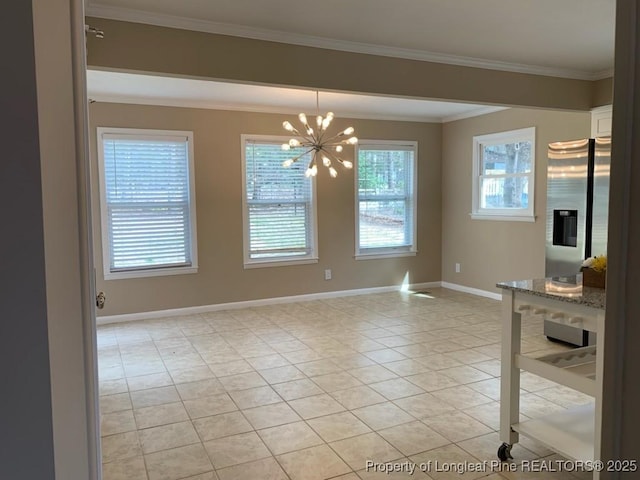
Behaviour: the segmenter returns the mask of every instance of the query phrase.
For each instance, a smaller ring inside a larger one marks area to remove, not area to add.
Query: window
[[[98,128],[98,141],[104,272],[105,279],[112,279],[185,273],[196,273],[197,267],[194,173],[193,164],[193,132]]]
[[[245,268],[317,262],[316,243],[316,226],[315,183],[314,179],[305,177],[305,171],[311,156],[306,155],[288,168],[283,167],[283,162],[292,157],[292,152],[281,150],[281,144],[287,142],[289,138],[278,137],[248,136],[242,135],[243,159],[243,209],[244,231],[244,260]]]
[[[535,127],[473,137],[473,193],[472,218],[501,220],[534,221]]]
[[[373,141],[362,140],[357,148],[357,158],[356,181],[357,188],[356,215],[356,258],[377,258],[389,256],[416,255],[416,166],[417,142]]]

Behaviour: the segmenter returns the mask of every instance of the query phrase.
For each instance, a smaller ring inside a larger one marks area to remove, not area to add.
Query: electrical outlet
[[[332,278],[332,273],[331,269],[325,269],[324,274],[325,281],[326,280],[331,280]]]
[[[455,266],[455,271],[456,273],[460,273],[461,271],[461,267],[460,263],[456,263]]]

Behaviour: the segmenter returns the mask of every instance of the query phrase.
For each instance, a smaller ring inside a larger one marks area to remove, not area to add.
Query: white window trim
[[[417,201],[418,189],[418,141],[394,140],[370,140],[360,139],[355,149],[354,156],[355,163],[354,172],[355,216],[355,253],[354,258],[357,260],[370,260],[414,256],[417,254],[417,209],[418,205]],[[400,146],[412,148],[414,155],[412,169],[412,180],[411,191],[413,206],[412,212],[413,214],[412,245],[405,247],[385,247],[360,249],[359,234],[359,198],[358,175],[358,161],[360,148],[365,149],[367,145],[372,146]]]
[[[303,256],[297,256],[281,257],[277,259],[251,259],[249,249],[249,226],[246,184],[246,142],[249,141],[282,143],[287,143],[292,137],[288,136],[249,134],[241,134],[241,142],[242,196],[243,247],[243,260],[244,268],[247,269],[301,265],[318,263],[318,231],[317,208],[317,193],[315,176],[306,180],[312,182],[311,214],[312,226],[311,224],[312,231],[310,237],[312,241],[311,254]]]
[[[536,153],[536,127],[526,128],[483,135],[473,136],[473,157],[472,196],[472,211],[470,215],[473,220],[517,221],[524,222],[535,222],[535,185]],[[480,208],[480,188],[482,153],[483,145],[493,145],[519,142],[520,141],[531,141],[532,168],[530,173],[526,174],[529,179],[529,196],[528,209],[494,209]]]
[[[98,168],[100,205],[102,251],[104,280],[115,280],[135,278],[189,274],[198,273],[198,259],[196,213],[195,176],[193,131],[160,130],[107,127],[97,127]],[[107,207],[105,175],[103,136],[106,134],[129,136],[133,138],[155,140],[159,137],[179,137],[187,139],[188,155],[189,197],[191,234],[190,238],[191,266],[176,266],[134,269],[125,271],[110,272],[110,266]]]

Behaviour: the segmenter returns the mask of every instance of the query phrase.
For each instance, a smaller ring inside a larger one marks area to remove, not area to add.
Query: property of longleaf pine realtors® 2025
[[[396,473],[407,473],[412,476],[418,470],[425,473],[436,472],[443,472],[459,474],[470,472],[486,473],[503,472],[589,472],[596,470],[600,471],[604,465],[600,462],[595,462],[560,460],[523,460],[519,462],[502,462],[498,460],[477,462],[440,462],[436,459],[421,463],[416,463],[408,461],[400,462],[376,462],[369,460],[366,463],[366,471],[383,472],[387,474]]]

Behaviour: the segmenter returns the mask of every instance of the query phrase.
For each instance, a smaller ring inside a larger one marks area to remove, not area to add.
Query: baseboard
[[[474,288],[447,282],[442,281],[441,284],[442,287],[461,292],[471,294],[496,300],[501,300],[502,298],[501,294],[497,293]]]
[[[398,291],[410,291],[428,288],[434,288],[442,286],[440,281],[403,285],[399,285],[337,291],[325,292],[243,301],[199,306],[124,314],[104,316],[97,317],[96,321],[97,325],[101,325],[151,319],[211,312],[216,311],[238,309],[262,306],[342,297]]]

